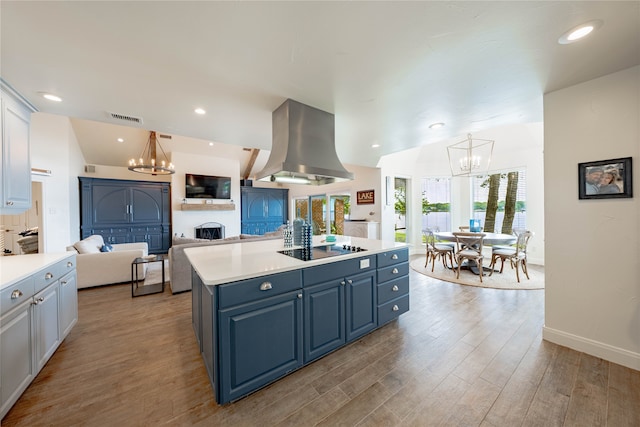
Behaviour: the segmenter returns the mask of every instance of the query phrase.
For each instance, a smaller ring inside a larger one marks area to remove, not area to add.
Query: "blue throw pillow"
[[[106,243],[101,247],[100,251],[103,252],[112,252],[113,250],[113,246],[107,243]]]

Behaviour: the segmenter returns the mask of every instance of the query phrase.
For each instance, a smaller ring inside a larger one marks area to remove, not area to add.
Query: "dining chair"
[[[496,262],[499,258],[501,261],[501,267],[499,272],[502,273],[503,271],[505,261],[509,260],[512,268],[515,268],[517,281],[518,283],[520,282],[519,269],[521,268],[528,280],[529,278],[527,264],[527,247],[530,239],[534,233],[530,231],[525,231],[518,234],[516,243],[513,248],[496,249],[492,251],[491,270],[489,277],[493,274]]]
[[[475,262],[478,267],[479,271],[480,282],[482,282],[483,272],[483,254],[482,252],[485,233],[457,232],[453,232],[453,234],[456,238],[456,251],[454,255],[457,265],[457,279],[459,279],[460,271],[463,260],[467,260],[469,262]]]
[[[454,248],[450,245],[438,243],[436,241],[433,229],[426,229],[424,231],[426,238],[426,259],[425,266],[426,268],[431,260],[432,264],[432,272],[434,271],[435,261],[439,256],[442,260],[443,264],[445,268],[448,268],[447,261],[448,256],[452,270],[453,268],[453,258]]]

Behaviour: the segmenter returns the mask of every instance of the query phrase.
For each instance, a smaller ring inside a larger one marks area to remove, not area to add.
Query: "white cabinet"
[[[36,373],[41,370],[60,344],[59,325],[59,282],[56,282],[34,296],[33,310],[35,335],[36,343],[35,349],[36,353]]]
[[[1,395],[0,418],[6,414],[11,406],[28,386],[35,376],[33,358],[32,319],[31,300],[29,299],[10,312],[0,318],[0,353],[1,369],[0,373]]]
[[[62,341],[77,321],[77,295],[75,261],[75,255],[61,261],[36,270],[28,277],[3,288],[0,295],[0,419],[5,415],[57,349]]]
[[[344,221],[344,236],[358,237],[372,239],[377,239],[378,229],[378,222],[362,221]]]
[[[72,328],[76,323],[78,318],[77,315],[78,311],[77,300],[77,275],[75,271],[73,271],[60,279],[59,301],[60,307],[60,316],[59,320],[60,328],[60,340],[63,340],[69,333]]]
[[[35,110],[14,90],[0,79],[0,127],[2,131],[2,143],[0,167],[0,177],[2,182],[0,186],[0,214],[15,214],[28,210],[31,206],[31,175],[29,139],[30,119],[31,112]]]

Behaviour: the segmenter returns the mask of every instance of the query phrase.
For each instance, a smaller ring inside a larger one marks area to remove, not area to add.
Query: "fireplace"
[[[194,228],[195,232],[195,238],[207,239],[211,240],[220,239],[224,239],[225,235],[224,225],[216,222],[208,222],[197,226]]]

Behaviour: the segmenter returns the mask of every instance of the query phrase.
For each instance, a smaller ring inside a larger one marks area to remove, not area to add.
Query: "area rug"
[[[544,266],[530,265],[528,270],[530,279],[527,279],[525,274],[520,271],[520,283],[517,282],[515,270],[510,267],[509,263],[505,264],[502,275],[496,270],[491,277],[486,271],[483,280],[481,284],[479,276],[467,270],[461,270],[459,279],[456,279],[456,271],[444,267],[440,259],[436,260],[434,272],[431,272],[431,262],[427,268],[423,267],[425,262],[424,255],[413,260],[410,264],[411,268],[417,272],[436,279],[464,285],[500,289],[523,289],[527,290],[544,289]]]

